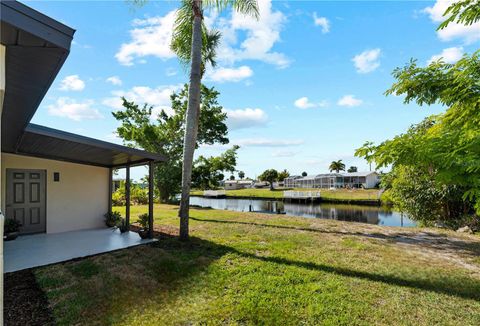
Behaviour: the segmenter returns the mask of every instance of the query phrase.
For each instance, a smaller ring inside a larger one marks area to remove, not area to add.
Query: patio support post
[[[131,186],[130,173],[130,166],[129,163],[126,167],[126,178],[125,185],[126,205],[126,220],[127,228],[129,231],[130,227],[130,190]]]
[[[113,184],[113,169],[111,168],[109,168],[109,174],[108,181],[109,179],[108,192],[108,213],[112,214],[112,202]]]
[[[149,188],[149,194],[148,192],[149,198],[149,207],[148,211],[149,217],[149,238],[153,238],[153,219],[154,189],[154,162],[150,160],[149,165],[149,180],[148,184]]]

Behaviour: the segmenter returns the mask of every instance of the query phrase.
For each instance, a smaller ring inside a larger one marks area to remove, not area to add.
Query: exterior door
[[[12,218],[19,221],[23,226],[19,229],[23,234],[46,232],[46,170],[41,170],[7,169],[6,174],[7,189],[6,190],[6,218]]]

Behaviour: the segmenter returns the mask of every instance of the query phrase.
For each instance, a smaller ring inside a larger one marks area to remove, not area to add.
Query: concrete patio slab
[[[151,239],[141,239],[137,233],[133,232],[120,233],[118,229],[95,229],[49,234],[40,234],[20,236],[16,240],[12,241],[4,242],[4,272],[6,273],[70,260],[130,247],[155,241]]]

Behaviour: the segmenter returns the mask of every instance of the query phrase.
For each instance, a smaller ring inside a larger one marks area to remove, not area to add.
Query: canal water
[[[247,212],[251,209],[256,212],[274,213],[279,212],[283,212],[289,216],[295,216],[311,218],[333,219],[335,220],[357,222],[388,226],[397,226],[410,227],[415,226],[415,222],[409,219],[405,214],[382,207],[361,205],[322,203],[312,203],[308,204],[296,203],[292,203],[260,199],[243,199],[221,198],[208,198],[192,196],[190,199],[190,204],[208,208]]]

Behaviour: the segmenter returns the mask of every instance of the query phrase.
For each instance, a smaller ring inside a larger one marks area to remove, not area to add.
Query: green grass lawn
[[[323,199],[330,200],[348,200],[355,201],[378,200],[379,189],[357,189],[353,190],[341,189],[334,190],[324,189],[298,189],[300,188],[292,190],[307,191],[320,191]],[[272,191],[268,189],[241,189],[239,190],[227,190],[225,195],[236,197],[261,198],[275,198],[282,199],[284,189],[276,189]],[[192,195],[203,195],[203,191],[192,191]]]
[[[478,237],[428,229],[412,229],[390,228],[364,224],[204,209],[191,209],[191,241],[183,244],[173,237],[162,237],[155,243],[75,261],[36,269],[35,274],[41,287],[46,293],[58,325],[337,325],[480,325],[480,241]],[[155,223],[163,229],[177,233],[177,206],[155,205]],[[148,209],[144,206],[134,206],[131,213],[134,217]]]

